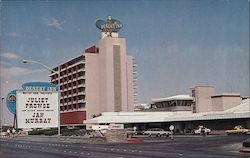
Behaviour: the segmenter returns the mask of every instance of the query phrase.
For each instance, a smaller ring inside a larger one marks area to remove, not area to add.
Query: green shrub
[[[44,133],[44,135],[46,135],[50,136],[58,134],[58,130],[56,129],[52,129],[50,130],[46,130]]]
[[[45,130],[41,129],[35,129],[31,131],[28,131],[28,135],[40,135],[44,134]]]
[[[243,142],[243,146],[246,147],[250,147],[250,138],[249,138]]]
[[[35,129],[31,131],[28,132],[29,135],[47,135],[51,136],[52,135],[56,135],[58,132],[56,128],[52,128],[50,129]]]

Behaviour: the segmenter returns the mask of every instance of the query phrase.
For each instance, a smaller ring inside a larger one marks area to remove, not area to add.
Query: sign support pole
[[[60,88],[60,66],[59,64],[58,71],[58,139],[60,139],[60,132],[61,134],[60,127],[60,109],[61,105],[60,107],[61,104],[60,99],[61,95]]]
[[[1,135],[3,138],[3,133],[2,135],[3,131],[3,107],[4,103],[3,105],[4,99],[4,97],[2,97],[1,100]]]

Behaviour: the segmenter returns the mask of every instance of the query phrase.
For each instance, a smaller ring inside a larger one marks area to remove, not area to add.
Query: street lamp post
[[[34,63],[42,66],[48,70],[58,75],[58,138],[60,138],[60,98],[61,94],[60,89],[60,66],[59,64],[58,71],[58,72],[43,64],[37,61],[29,60],[23,60],[23,63]]]
[[[4,104],[3,103],[5,98],[3,96],[1,99],[1,138],[3,135],[3,106]]]

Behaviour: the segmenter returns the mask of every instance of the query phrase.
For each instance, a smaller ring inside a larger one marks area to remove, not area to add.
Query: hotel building
[[[133,56],[127,56],[126,47],[126,42],[125,38],[120,38],[117,31],[111,32],[105,32],[106,30],[101,32],[101,39],[99,40],[98,45],[94,45],[86,49],[83,54],[56,67],[52,70],[60,71],[60,83],[61,95],[60,99],[61,121],[61,125],[79,125],[83,124],[83,121],[98,116],[103,112],[130,112],[134,110],[134,99],[136,95],[136,67]],[[52,84],[58,84],[58,76],[55,72],[50,75]]]

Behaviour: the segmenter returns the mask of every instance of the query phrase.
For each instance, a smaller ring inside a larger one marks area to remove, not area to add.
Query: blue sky
[[[22,83],[32,81],[48,81],[48,72],[37,65],[24,65],[21,59],[30,59],[39,61],[52,67],[81,54],[85,48],[98,42],[101,33],[95,26],[95,20],[100,19],[105,19],[107,15],[111,15],[122,22],[124,26],[120,32],[120,36],[127,39],[127,53],[135,57],[138,67],[138,89],[140,102],[148,103],[152,97],[163,97],[178,94],[184,94],[189,92],[189,88],[195,85],[214,85],[217,93],[228,92],[240,93],[244,96],[249,96],[249,0],[243,0],[128,0],[88,0],[84,1],[1,1],[1,95],[5,96],[10,90],[20,88]]]

